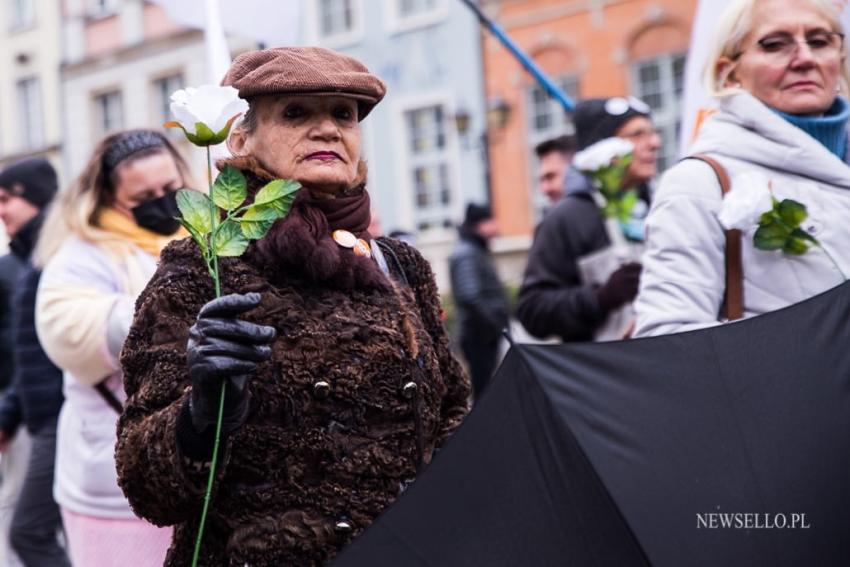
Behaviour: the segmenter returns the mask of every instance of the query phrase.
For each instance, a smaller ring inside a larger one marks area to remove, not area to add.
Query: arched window
[[[681,119],[685,64],[688,45],[687,29],[683,26],[668,22],[651,25],[634,34],[629,50],[632,94],[650,105],[653,111],[653,121],[662,138],[663,146],[658,159],[659,173],[663,171],[678,159],[679,135]]]
[[[526,84],[525,93],[525,110],[527,129],[527,152],[532,193],[532,212],[535,224],[542,218],[542,214],[548,203],[545,197],[539,192],[537,176],[538,159],[533,149],[543,141],[567,134],[573,134],[575,130],[571,113],[566,113],[560,102],[551,96],[546,89],[529,75],[525,75]],[[535,62],[546,72],[548,77],[574,102],[578,100],[579,92],[579,63],[574,49],[560,43],[553,43],[532,52]]]

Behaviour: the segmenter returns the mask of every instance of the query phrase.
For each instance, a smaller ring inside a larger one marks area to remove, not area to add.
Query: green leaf
[[[291,195],[294,200],[294,195],[300,188],[300,184],[291,180],[276,179],[270,182],[258,191],[254,199],[254,205],[263,205]]]
[[[200,233],[191,225],[183,219],[180,219],[180,223],[190,234],[200,249],[204,258],[208,253],[207,239]]]
[[[256,240],[262,238],[280,216],[277,211],[269,204],[265,205],[253,205],[247,209],[243,215],[237,219],[244,236],[252,240]]]
[[[227,220],[218,227],[218,231],[215,238],[214,248],[216,255],[224,257],[233,257],[242,255],[247,248],[250,241],[243,233],[238,223],[232,220]]]
[[[774,223],[775,221],[780,220],[777,213],[772,209],[760,215],[759,225],[763,226]]]
[[[620,198],[620,209],[621,213],[625,218],[621,219],[626,222],[630,217],[633,209],[639,199],[638,194],[635,190],[631,189],[624,192]]]
[[[754,237],[754,244],[757,249],[764,250],[778,250],[783,248],[790,236],[790,230],[778,224],[771,224],[764,226],[760,226],[756,231]]]
[[[247,194],[247,182],[243,174],[235,167],[227,165],[220,172],[215,181],[213,199],[216,205],[229,213],[234,210],[245,201]]]
[[[813,236],[806,231],[799,228],[795,228],[791,233],[791,237],[798,239],[804,240],[814,245],[820,245],[819,241]]]
[[[806,253],[810,246],[808,242],[802,239],[790,237],[786,242],[782,249],[785,254],[794,255],[801,255]]]
[[[781,219],[793,228],[799,227],[802,222],[808,217],[806,206],[796,201],[789,199],[785,199],[778,204],[777,211]]]
[[[190,142],[197,146],[203,147],[213,145],[218,142],[214,142],[215,135],[210,128],[198,121],[195,125],[195,133],[190,133],[183,128],[185,135]]]
[[[178,191],[176,199],[178,207],[185,222],[184,226],[191,226],[193,230],[201,235],[205,235],[211,232],[212,228],[212,220],[210,212],[211,204],[209,199],[205,194],[189,189],[182,189]]]

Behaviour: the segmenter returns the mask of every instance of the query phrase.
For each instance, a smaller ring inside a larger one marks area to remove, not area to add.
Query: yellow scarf
[[[188,236],[188,232],[181,228],[174,234],[169,236],[164,236],[138,226],[132,219],[112,208],[106,208],[101,211],[97,220],[97,224],[101,229],[114,235],[119,238],[158,258],[163,248],[172,241]]]

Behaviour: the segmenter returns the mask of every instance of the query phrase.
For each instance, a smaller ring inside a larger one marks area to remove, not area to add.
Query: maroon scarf
[[[366,164],[360,161],[357,178],[351,188],[335,198],[317,198],[304,188],[299,191],[288,215],[274,224],[265,237],[251,246],[246,254],[251,262],[261,265],[268,276],[273,279],[299,274],[309,281],[347,290],[358,288],[375,289],[389,289],[390,284],[373,259],[354,254],[353,250],[339,245],[331,237],[333,230],[346,230],[369,242],[370,236],[367,229],[370,222],[370,198],[365,188],[366,176]],[[235,166],[247,175],[251,198],[265,183],[275,178],[252,158],[234,158],[222,162]]]

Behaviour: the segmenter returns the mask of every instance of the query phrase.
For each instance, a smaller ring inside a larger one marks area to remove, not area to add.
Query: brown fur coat
[[[249,382],[250,412],[245,424],[230,436],[223,450],[201,554],[201,565],[266,567],[323,565],[395,500],[403,486],[415,477],[421,438],[426,463],[468,412],[469,381],[450,352],[432,272],[420,253],[397,240],[382,239],[394,252],[405,274],[394,273],[395,284],[380,273],[357,277],[352,271],[317,273],[290,257],[273,266],[267,251],[254,244],[243,257],[222,259],[222,293],[255,291],[262,294],[262,305],[243,318],[277,328],[272,360],[262,364]],[[186,238],[167,247],[155,275],[138,300],[135,319],[121,357],[128,402],[119,422],[116,454],[119,482],[136,513],[158,525],[176,526],[166,566],[190,565],[207,476],[184,460],[176,444],[175,423],[191,387],[186,365],[187,333],[202,305],[214,297],[213,285],[194,242]],[[418,396],[405,397],[403,387],[414,378],[418,383]],[[275,236],[288,244],[287,229]],[[335,248],[329,252],[351,254],[350,250]],[[422,432],[417,437],[417,412]]]

